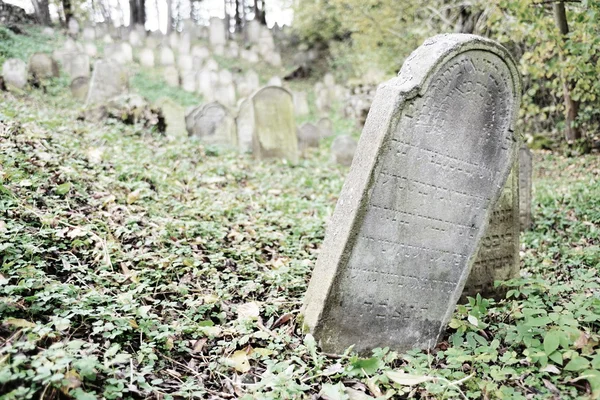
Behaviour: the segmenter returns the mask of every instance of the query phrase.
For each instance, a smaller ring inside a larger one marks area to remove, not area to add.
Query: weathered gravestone
[[[20,90],[24,88],[27,83],[27,64],[23,61],[19,59],[13,58],[5,60],[2,69],[2,77],[6,86],[7,90]]]
[[[79,77],[90,77],[90,58],[87,54],[81,53],[75,53],[70,55],[65,59],[63,63],[63,67],[66,73],[73,79]]]
[[[138,56],[139,62],[142,66],[152,68],[150,67],[154,67],[155,63],[154,51],[149,48],[145,48],[140,51],[140,52]]]
[[[216,101],[193,109],[186,117],[186,128],[190,136],[198,136],[204,143],[236,147],[237,145],[237,136],[235,120],[226,107]]]
[[[302,116],[309,115],[310,111],[306,92],[293,92],[293,97],[295,113],[298,116]]]
[[[340,135],[333,140],[331,147],[331,158],[332,162],[346,166],[350,166],[352,162],[357,147],[357,143],[355,139],[348,135]]]
[[[86,107],[90,107],[103,104],[111,98],[121,94],[127,89],[128,78],[126,70],[120,65],[114,61],[104,59],[95,62],[89,86],[86,102]]]
[[[317,127],[318,125],[321,135],[321,137],[328,137],[332,136],[334,132],[333,129],[333,125],[332,121],[328,118],[326,117],[322,117],[317,123]]]
[[[224,20],[216,17],[210,18],[210,25],[209,42],[212,47],[220,46],[224,46],[226,43],[226,29]]]
[[[532,174],[533,170],[532,165],[532,155],[529,149],[525,144],[519,149],[519,203],[520,225],[520,230],[524,231],[530,229],[532,224],[532,216],[531,212],[532,200]]]
[[[90,79],[87,77],[78,77],[73,79],[70,85],[70,89],[72,94],[75,99],[80,100],[85,100],[87,96],[89,87],[89,83]]]
[[[185,109],[169,98],[165,97],[161,97],[154,105],[159,108],[164,118],[164,121],[166,125],[166,135],[172,137],[182,137],[186,135],[185,116]]]
[[[460,301],[466,303],[468,297],[474,297],[478,294],[486,298],[502,299],[509,288],[502,286],[495,287],[495,281],[505,281],[519,276],[520,271],[519,264],[519,205],[518,200],[519,196],[518,167],[516,160],[499,199],[495,204],[489,217],[489,223],[479,246],[478,252],[465,285]]]
[[[290,92],[280,87],[267,86],[259,90],[241,104],[237,119],[238,129],[238,140],[241,151],[247,151],[251,145],[253,155],[258,159],[275,158],[283,158],[296,163],[298,159],[298,152],[296,130],[292,96]]]
[[[45,53],[34,53],[29,60],[29,72],[34,79],[38,81],[50,78],[54,78],[59,76],[58,64],[51,56]]]
[[[298,147],[301,152],[305,152],[309,148],[319,148],[320,135],[319,128],[315,125],[311,123],[305,122],[297,129]]]
[[[401,351],[413,348],[433,348],[440,338],[461,294],[486,228],[488,217],[501,193],[516,156],[516,142],[513,131],[521,93],[520,80],[514,60],[504,48],[492,41],[472,35],[451,34],[432,37],[409,56],[397,77],[381,85],[378,89],[349,173],[327,232],[306,297],[303,312],[305,325],[318,340],[324,351],[340,353],[353,344],[356,351],[363,353],[377,347],[387,347]]]

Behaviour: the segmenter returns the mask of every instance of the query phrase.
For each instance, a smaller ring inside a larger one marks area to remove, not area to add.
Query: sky
[[[291,25],[293,18],[292,4],[294,0],[267,0],[267,25],[271,27],[276,23],[280,25]],[[159,29],[165,33],[167,22],[167,0],[146,0],[147,18],[146,29],[153,31]],[[199,5],[198,9],[193,11],[199,12],[203,16],[207,16],[206,20],[211,17],[218,17],[223,18],[225,14],[224,0],[203,0]],[[129,0],[107,0],[112,10],[113,19],[117,25],[123,24],[127,25],[129,18]],[[4,0],[6,3],[13,4],[25,9],[29,13],[33,12],[33,8],[31,0]],[[191,11],[190,0],[180,0],[181,13],[185,16],[189,16]],[[91,1],[86,1],[81,6],[84,15],[88,13],[91,5]],[[57,18],[57,9],[55,5],[51,4],[50,11],[53,18]],[[118,11],[119,7],[123,11],[122,16]],[[172,1],[177,4],[177,0]]]

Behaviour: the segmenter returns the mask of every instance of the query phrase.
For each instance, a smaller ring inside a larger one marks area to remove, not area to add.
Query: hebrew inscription
[[[325,350],[339,352],[352,345],[361,353],[376,347],[390,347],[401,350],[433,347],[442,333],[461,293],[493,207],[502,192],[515,152],[513,125],[519,88],[512,58],[506,62],[499,54],[499,46],[469,35],[437,36],[425,45],[445,59],[431,62],[429,79],[414,98],[407,98],[402,71],[397,87],[394,80],[380,88],[356,154],[362,158],[351,170],[330,225],[307,295],[304,312],[307,327],[312,330]],[[461,45],[470,41],[485,45],[467,49]],[[382,117],[374,107],[380,107],[389,118]],[[491,237],[485,240],[502,241],[511,238]],[[408,63],[419,63],[419,58],[412,55]],[[385,107],[395,98],[401,99],[392,107]],[[463,49],[453,53],[453,45]],[[387,120],[387,129],[380,120]]]

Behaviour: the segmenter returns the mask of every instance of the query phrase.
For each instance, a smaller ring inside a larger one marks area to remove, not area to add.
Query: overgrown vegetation
[[[597,157],[564,158],[548,152],[536,153],[534,229],[522,236],[522,278],[506,283],[511,287],[506,299],[499,302],[478,298],[458,307],[445,339],[432,352],[412,351],[402,355],[380,348],[368,358],[358,358],[350,349],[341,358],[321,353],[312,337],[301,332],[297,318],[305,289],[347,169],[329,163],[326,143],[297,165],[255,161],[249,156],[208,148],[186,138],[171,138],[134,126],[117,123],[93,124],[77,120],[78,111],[64,80],[56,80],[43,90],[33,90],[20,98],[3,92],[0,113],[0,387],[3,399],[70,398],[78,399],[257,398],[308,398],[320,394],[324,399],[427,398],[600,398],[600,164]],[[334,115],[337,130],[349,123]],[[173,99],[184,101],[178,92]]]
[[[331,63],[342,77],[357,76],[364,80],[372,80],[373,71],[384,70],[390,76],[398,72],[405,58],[428,37],[440,33],[464,32],[487,36],[506,45],[520,63],[525,85],[520,121],[522,130],[537,147],[551,146],[548,139],[561,143],[563,134],[568,130],[564,97],[566,89],[575,107],[573,128],[588,139],[587,147],[575,144],[579,153],[589,151],[589,141],[593,138],[597,143],[600,126],[600,85],[597,78],[600,74],[598,56],[600,49],[600,3],[596,0],[577,2],[566,2],[566,20],[569,32],[563,36],[555,22],[554,2],[526,0],[505,0],[465,2],[449,1],[429,1],[424,3],[388,1],[337,0],[325,2],[317,0],[302,0],[296,12],[297,30],[304,39],[312,43],[329,45]],[[375,83],[379,83],[381,78],[376,75]]]

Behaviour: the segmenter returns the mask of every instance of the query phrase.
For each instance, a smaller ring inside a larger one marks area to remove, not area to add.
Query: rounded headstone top
[[[453,33],[437,35],[425,40],[423,44],[413,51],[405,61],[394,84],[401,85],[404,92],[416,94],[423,91],[427,88],[429,79],[439,68],[451,59],[460,54],[472,50],[477,50],[494,53],[505,62],[511,73],[513,88],[515,95],[520,97],[521,93],[522,81],[515,60],[505,47],[494,41],[477,35]]]

